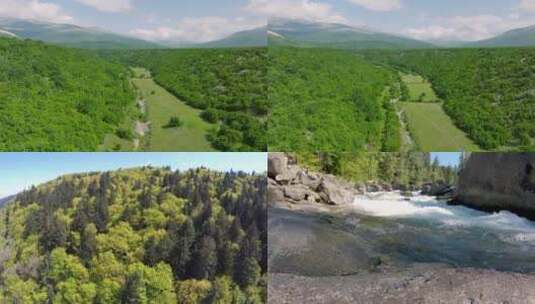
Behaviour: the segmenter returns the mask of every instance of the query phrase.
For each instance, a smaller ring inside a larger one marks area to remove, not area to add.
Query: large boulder
[[[319,194],[322,199],[329,204],[336,205],[343,205],[350,204],[354,201],[355,193],[351,190],[343,183],[331,177],[327,176],[322,179],[318,189]]]
[[[269,153],[268,158],[268,176],[274,179],[276,179],[277,176],[282,175],[285,173],[288,167],[288,159],[284,153]]]
[[[460,175],[458,185],[455,202],[472,207],[484,210],[491,211],[508,210],[528,218],[535,219],[535,153],[473,153],[467,161]]]

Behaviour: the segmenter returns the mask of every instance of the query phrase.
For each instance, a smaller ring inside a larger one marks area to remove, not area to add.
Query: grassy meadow
[[[407,116],[409,130],[418,147],[422,151],[475,151],[480,150],[478,146],[471,141],[466,135],[454,125],[452,120],[444,111],[440,103],[428,103],[400,102],[399,104]]]

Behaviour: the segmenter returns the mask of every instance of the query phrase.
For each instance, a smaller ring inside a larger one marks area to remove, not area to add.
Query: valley
[[[145,101],[146,113],[146,121],[149,125],[149,130],[142,141],[146,139],[146,150],[153,151],[215,151],[207,140],[208,132],[217,126],[210,124],[200,118],[201,111],[193,108],[189,106],[164,89],[154,82],[149,73],[144,77],[139,77],[141,71],[137,70],[135,75],[138,76],[131,81],[138,90],[140,98]],[[177,117],[181,122],[180,127],[168,127],[167,125],[172,117]]]
[[[401,129],[403,141],[410,146],[406,131],[398,125],[407,125],[418,145],[426,151],[449,151],[461,149],[467,151],[531,151],[535,143],[535,102],[532,83],[535,73],[535,49],[530,47],[519,48],[514,42],[530,35],[532,27],[511,31],[499,36],[500,44],[480,41],[472,44],[459,44],[459,48],[443,48],[433,45],[404,44],[392,45],[393,41],[402,41],[401,37],[389,36],[369,29],[334,23],[310,22],[299,20],[275,20],[269,27],[270,52],[274,58],[271,75],[273,107],[270,129],[270,151],[320,150],[337,151],[404,151],[415,147],[402,147],[397,138],[393,139],[390,130]],[[339,108],[335,116],[339,120],[332,123],[330,113],[333,108]],[[360,107],[366,107],[368,116],[364,118],[358,113]],[[382,85],[390,90],[387,97],[377,86]],[[378,41],[372,45],[368,44],[371,36]],[[359,69],[347,74],[350,67]],[[397,112],[399,121],[391,114]],[[504,41],[511,41],[506,49]]]

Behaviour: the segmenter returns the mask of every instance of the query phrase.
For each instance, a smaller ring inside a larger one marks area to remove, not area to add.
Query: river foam
[[[452,206],[437,200],[433,197],[420,195],[416,194],[412,197],[408,198],[403,197],[399,192],[385,192],[380,193],[357,196],[354,200],[353,206],[358,212],[377,217],[390,218],[418,219],[440,226],[452,228],[480,228],[500,234],[500,238],[505,241],[535,243],[535,222],[529,220],[507,211],[503,211],[496,213],[489,213],[483,212],[462,206]]]

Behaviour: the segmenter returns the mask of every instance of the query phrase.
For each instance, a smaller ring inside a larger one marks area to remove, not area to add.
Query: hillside
[[[267,89],[267,48],[226,48],[220,49],[152,50],[103,52],[104,56],[118,60],[128,65],[144,67],[150,70],[156,82],[181,100],[194,108],[202,110],[201,117],[210,123],[219,123],[219,127],[212,130],[208,137],[214,148],[224,151],[266,151],[267,147],[265,130],[266,126],[265,118],[268,112]]]
[[[401,48],[405,49],[416,48],[425,48],[434,47],[431,44],[421,41],[409,38],[380,32],[365,28],[358,28],[342,24],[314,22],[298,20],[278,19],[274,19],[269,22],[268,27],[270,34],[270,41],[277,45],[293,45],[309,47],[323,47],[353,49],[371,49],[375,48],[382,49],[392,49]]]
[[[467,44],[467,46],[478,47],[518,47],[535,46],[535,26],[523,27],[525,28],[514,29],[492,38],[471,43]]]
[[[268,131],[269,151],[352,151],[371,150],[398,151],[400,143],[399,121],[390,99],[399,94],[393,84],[398,76],[391,71],[367,62],[352,52],[343,50],[276,47],[269,50],[271,62],[269,70],[269,99],[271,106]]]
[[[39,40],[45,42],[64,45],[64,46],[95,49],[107,48],[112,49],[145,48],[159,48],[157,44],[134,38],[109,32],[94,28],[86,28],[69,24],[60,24],[47,22],[17,19],[7,18],[0,18],[0,28],[17,36],[26,39]]]
[[[108,172],[96,172],[63,176],[19,194],[14,203],[0,212],[0,302],[21,303],[222,303],[262,303],[266,301],[265,281],[263,277],[267,270],[266,177],[238,172],[221,173],[201,168],[180,172],[164,168],[146,167]]]
[[[255,29],[238,32],[231,35],[225,38],[218,40],[205,43],[199,45],[195,45],[195,47],[211,48],[234,47],[263,47],[267,46],[267,37],[266,33],[267,29],[266,27],[261,27]]]
[[[128,71],[124,66],[106,61],[91,52],[48,45],[39,42],[0,38],[0,122],[0,151],[95,151],[106,133],[113,133],[126,116],[128,108],[133,107],[134,101],[134,93],[128,81]]]

